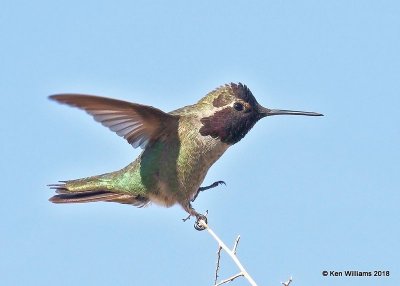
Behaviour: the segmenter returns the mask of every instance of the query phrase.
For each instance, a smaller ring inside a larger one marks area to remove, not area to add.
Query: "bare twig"
[[[239,277],[244,275],[242,273],[238,273],[238,274],[233,276],[218,283],[217,284],[218,278],[218,273],[220,266],[221,252],[222,248],[219,244],[218,246],[217,257],[217,263],[216,267],[215,274],[214,286],[219,285],[221,285],[230,282]],[[236,253],[238,245],[240,239],[240,235],[239,234],[236,240],[232,250],[233,254],[236,255]]]
[[[236,240],[232,251],[233,251],[233,252],[236,256],[237,248],[238,244],[240,240],[240,236],[239,234]]]
[[[199,220],[198,224],[204,227],[208,232],[217,242],[220,248],[222,248],[231,258],[241,271],[239,273],[227,279],[226,278],[226,282],[222,281],[218,284],[215,285],[222,285],[222,284],[230,282],[239,277],[244,276],[249,282],[252,286],[257,286],[256,282],[253,279],[245,269],[235,254],[240,237],[240,236],[237,238],[234,246],[233,250],[229,249],[223,241],[215,234],[213,230],[209,228],[209,227],[204,220]],[[217,265],[219,269],[219,263],[220,257],[218,257]],[[218,276],[218,268],[216,271],[216,276]]]
[[[220,267],[220,263],[221,253],[222,248],[219,244],[218,246],[217,257],[216,269],[215,272],[215,276],[214,285],[217,285],[218,278],[219,276],[218,277],[218,272]]]
[[[219,286],[222,285],[226,283],[232,282],[234,280],[239,277],[244,276],[243,273],[239,273],[227,279],[221,281],[217,284],[213,285],[215,286]]]
[[[284,286],[289,286],[293,280],[291,276],[288,281],[284,282],[282,282],[280,283]]]

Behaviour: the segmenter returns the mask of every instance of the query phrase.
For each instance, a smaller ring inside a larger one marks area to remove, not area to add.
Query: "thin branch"
[[[238,244],[240,240],[240,236],[239,234],[236,240],[232,251],[233,251],[233,252],[236,256],[237,248]]]
[[[220,247],[228,254],[238,267],[240,269],[240,273],[236,275],[231,277],[231,281],[241,276],[244,276],[249,282],[252,286],[257,286],[256,282],[253,279],[245,269],[235,254],[234,251],[230,250],[222,240],[215,234],[213,230],[209,228],[209,227],[204,220],[199,220],[198,224],[204,227],[208,232],[217,242]],[[237,246],[238,240],[237,238],[237,242],[234,247],[235,249]]]
[[[218,278],[219,276],[218,277],[218,272],[220,267],[220,263],[221,253],[222,248],[219,244],[218,246],[217,257],[216,269],[215,272],[215,276],[214,285],[217,285]]]
[[[280,283],[284,286],[289,286],[293,280],[291,276],[288,281],[284,282],[282,282]]]
[[[234,280],[239,277],[244,276],[244,274],[243,273],[239,273],[227,279],[223,280],[217,284],[213,285],[215,286],[219,286],[222,285],[226,283],[232,282]]]

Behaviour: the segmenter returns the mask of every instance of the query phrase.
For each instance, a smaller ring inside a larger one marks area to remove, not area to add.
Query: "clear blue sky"
[[[160,1],[11,1],[2,1],[0,12],[0,71],[1,161],[1,190],[0,281],[4,285],[212,285],[217,245],[206,232],[198,232],[193,229],[193,221],[182,223],[185,213],[180,207],[164,208],[153,206],[143,209],[117,204],[53,205],[46,200],[53,194],[45,184],[117,170],[132,161],[140,152],[80,111],[50,102],[46,96],[61,92],[77,92],[103,95],[156,106],[167,111],[195,102],[209,91],[222,84],[233,81],[247,84],[260,103],[268,107],[323,112],[324,118],[290,117],[272,117],[259,122],[243,140],[231,148],[210,170],[204,184],[223,179],[228,185],[201,194],[194,206],[200,211],[209,210],[209,224],[230,245],[238,233],[243,237],[237,254],[259,285],[275,285],[293,275],[295,285],[398,285],[400,281],[399,263],[400,137],[399,117],[400,103],[400,4],[395,1]],[[370,278],[322,277],[322,270],[391,270],[391,277]],[[224,255],[221,274],[225,277],[236,272],[231,262]],[[233,285],[248,285],[244,279]]]

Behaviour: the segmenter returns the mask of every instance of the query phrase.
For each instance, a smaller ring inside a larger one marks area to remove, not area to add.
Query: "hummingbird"
[[[141,207],[153,203],[167,207],[179,204],[189,215],[184,221],[193,216],[196,220],[195,228],[202,231],[202,227],[197,223],[201,219],[207,221],[207,217],[193,209],[192,204],[200,192],[226,183],[218,181],[208,186],[200,187],[209,169],[229,147],[240,141],[259,120],[268,116],[287,115],[322,116],[320,113],[266,108],[259,104],[248,87],[241,83],[229,83],[221,86],[210,92],[195,104],[186,106],[170,112],[165,112],[151,106],[98,96],[79,94],[56,94],[48,97],[52,100],[84,110],[100,123],[128,141],[135,148],[140,147],[144,150],[132,163],[117,171],[79,179],[64,181],[49,186],[57,193],[49,199],[53,203],[113,202]]]

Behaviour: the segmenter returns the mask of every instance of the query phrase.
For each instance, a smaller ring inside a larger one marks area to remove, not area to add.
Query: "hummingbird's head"
[[[200,120],[203,125],[200,129],[200,134],[204,136],[210,136],[218,139],[227,144],[234,144],[241,140],[255,124],[259,120],[267,116],[278,115],[295,115],[318,116],[322,116],[322,114],[313,112],[293,111],[289,110],[269,109],[264,107],[259,104],[247,86],[240,83],[231,83],[220,87],[206,95],[199,103],[204,104],[212,104],[214,113],[210,116],[204,117]]]

